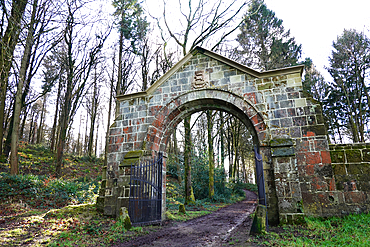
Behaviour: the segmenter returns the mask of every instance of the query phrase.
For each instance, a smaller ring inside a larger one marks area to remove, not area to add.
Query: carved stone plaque
[[[194,89],[198,89],[206,87],[209,85],[208,78],[208,77],[205,72],[206,71],[200,70],[202,71],[196,71],[192,81],[192,88]]]

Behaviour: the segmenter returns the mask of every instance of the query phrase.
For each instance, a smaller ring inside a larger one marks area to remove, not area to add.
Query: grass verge
[[[271,228],[270,232],[265,235],[249,239],[252,241],[262,246],[344,246],[370,246],[370,214],[359,214],[355,215],[350,215],[343,217],[331,217],[326,219],[318,218],[306,218],[307,225],[303,226],[299,225],[288,225]]]

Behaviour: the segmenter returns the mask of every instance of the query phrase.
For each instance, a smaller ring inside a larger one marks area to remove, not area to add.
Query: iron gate
[[[161,222],[162,204],[162,168],[163,158],[162,153],[159,153],[157,158],[152,159],[154,160],[143,161],[139,164],[131,165],[130,189],[129,208],[129,214],[131,221],[134,225],[151,224]]]

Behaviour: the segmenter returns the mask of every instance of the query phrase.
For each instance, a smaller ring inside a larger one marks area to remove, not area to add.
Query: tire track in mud
[[[126,242],[117,243],[113,246],[119,247],[134,246],[182,247],[184,246],[189,247],[211,246],[216,247],[221,246],[228,240],[231,235],[237,231],[239,226],[243,223],[243,229],[250,228],[252,221],[247,219],[255,210],[257,202],[257,194],[246,190],[246,199],[242,201],[220,209],[214,213],[197,218],[169,227],[164,227],[157,231]]]

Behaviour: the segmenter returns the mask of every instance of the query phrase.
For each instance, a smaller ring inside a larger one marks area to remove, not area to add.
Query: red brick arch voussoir
[[[146,144],[146,149],[157,152],[160,151],[165,151],[167,140],[175,126],[182,121],[182,119],[188,115],[197,111],[207,109],[207,104],[213,101],[217,102],[217,104],[212,106],[212,108],[226,111],[238,116],[241,119],[248,119],[249,125],[252,126],[258,139],[260,145],[267,139],[267,127],[262,116],[250,102],[245,98],[231,92],[218,89],[203,89],[201,90],[196,90],[185,93],[174,98],[165,105],[163,106],[152,106],[156,109],[153,121],[148,128],[148,131],[144,141]]]

